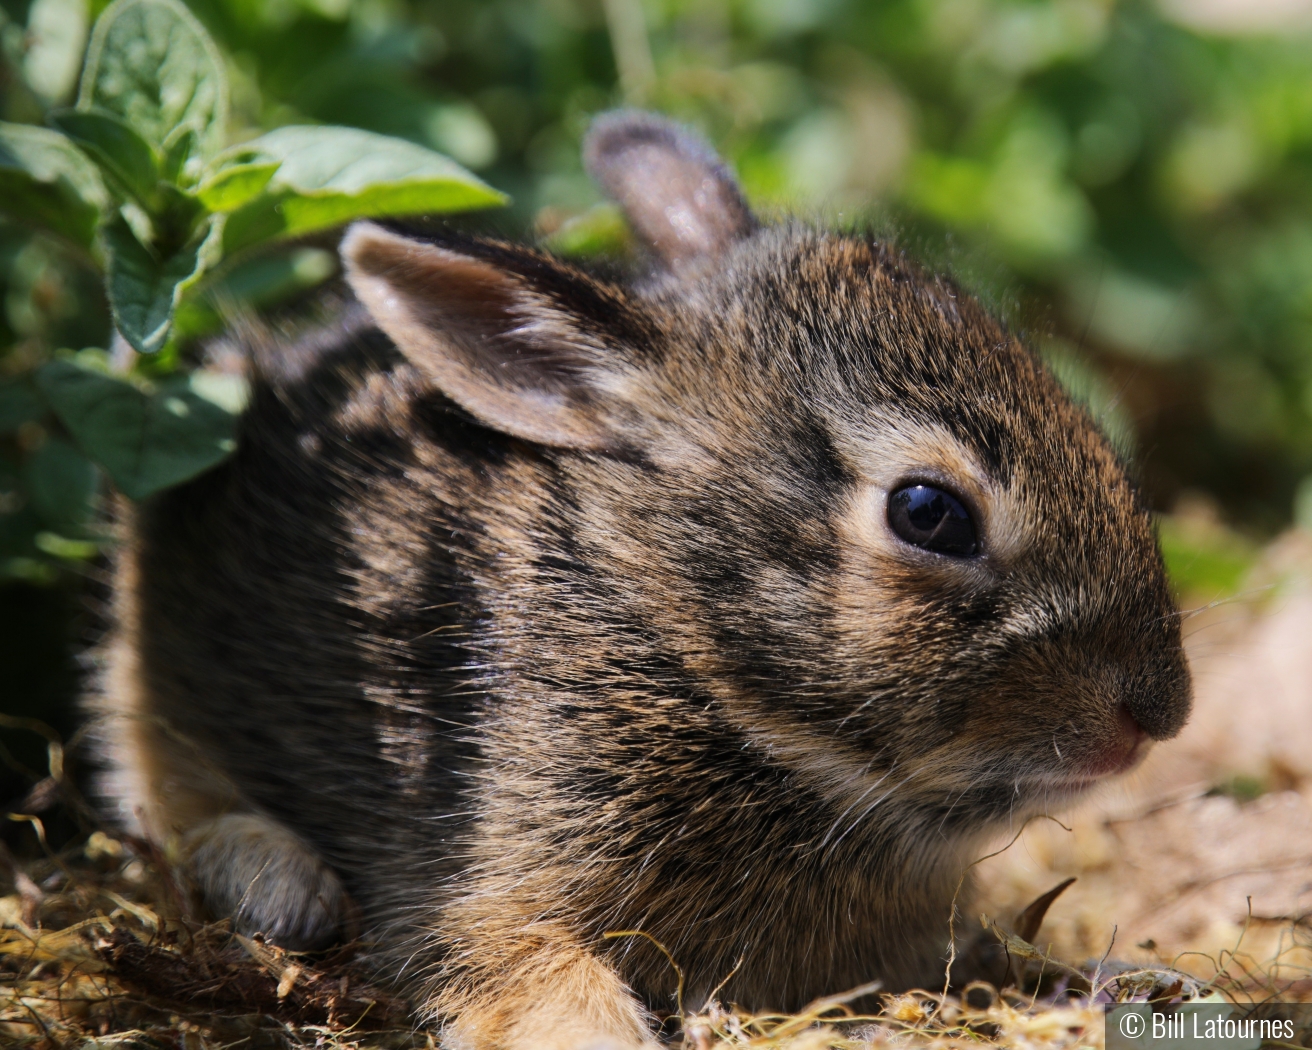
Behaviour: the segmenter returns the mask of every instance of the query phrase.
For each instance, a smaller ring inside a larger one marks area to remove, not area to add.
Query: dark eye
[[[917,547],[939,554],[961,557],[977,554],[978,544],[975,527],[967,510],[959,500],[944,490],[926,485],[913,485],[896,491],[889,497],[888,518],[891,527],[903,540]]]

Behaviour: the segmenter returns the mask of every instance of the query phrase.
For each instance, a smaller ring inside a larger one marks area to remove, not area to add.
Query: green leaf
[[[88,49],[77,108],[100,108],[122,117],[158,148],[162,148],[180,126],[195,130],[203,158],[222,149],[227,123],[228,93],[223,60],[202,24],[177,0],[116,0],[97,20]]]
[[[159,209],[152,219],[155,235],[153,246],[168,255],[192,240],[209,213],[200,200],[193,194],[167,183],[160,183]]]
[[[42,552],[61,559],[73,561],[83,561],[96,556],[101,548],[100,543],[92,541],[73,539],[48,531],[40,531],[34,538],[35,546]]]
[[[18,377],[0,383],[0,434],[14,431],[24,423],[39,420],[47,410],[44,400],[26,377]]]
[[[20,479],[5,469],[5,465],[0,461],[0,579],[9,576],[26,576],[31,574],[34,565],[14,565],[15,560],[26,562],[39,552],[34,543],[36,534],[43,526],[42,521],[26,500],[19,495],[23,491]]]
[[[1217,522],[1193,521],[1186,517],[1168,515],[1158,518],[1159,542],[1170,580],[1177,593],[1190,599],[1215,600],[1237,593],[1258,560],[1260,551],[1249,539]]]
[[[175,313],[174,338],[183,341],[212,333],[223,327],[225,314],[230,319],[233,307],[263,309],[274,306],[323,282],[336,273],[338,261],[336,253],[310,247],[284,248],[280,251],[253,252],[224,270],[202,293],[185,297]],[[225,304],[221,314],[219,304]]]
[[[160,173],[158,157],[151,145],[128,124],[113,114],[101,111],[65,109],[51,113],[48,119],[86,154],[124,195],[136,201],[148,211],[154,210]]]
[[[201,183],[196,192],[203,204],[212,211],[232,211],[257,197],[265,188],[281,164],[277,161],[234,164],[220,169]]]
[[[276,162],[280,165],[269,181],[265,194],[234,212],[225,228],[224,250],[230,251],[274,237],[296,235],[345,223],[355,218],[444,213],[502,205],[509,199],[448,158],[407,141],[352,128],[321,126],[282,127],[231,152],[229,156],[245,165]]]
[[[193,393],[205,400],[209,401],[235,416],[242,414],[249,403],[250,395],[250,384],[244,375],[202,369],[191,373],[187,378],[188,385]]]
[[[620,209],[612,203],[601,203],[568,220],[545,240],[545,246],[553,253],[575,258],[592,258],[604,255],[621,255],[632,250],[632,235]]]
[[[175,378],[145,390],[125,380],[80,367],[72,361],[57,360],[42,367],[36,376],[39,386],[84,453],[105,468],[117,487],[128,497],[139,500],[165,488],[190,479],[221,462],[235,449],[237,417],[192,391],[184,378]]]
[[[183,180],[185,167],[198,145],[198,136],[193,128],[183,128],[180,133],[175,132],[170,141],[165,144],[161,169],[162,178],[168,183],[176,184]]]
[[[86,247],[91,245],[101,210],[108,205],[108,197],[97,169],[65,136],[46,128],[0,122],[0,205],[5,213],[21,221],[42,225]]]
[[[46,524],[53,526],[81,525],[90,519],[94,509],[92,501],[95,494],[97,478],[93,464],[72,444],[60,438],[52,437],[43,442],[24,462],[24,485],[32,507]]]
[[[189,243],[172,255],[162,258],[141,243],[123,216],[118,216],[103,229],[108,258],[107,288],[115,326],[139,353],[154,353],[166,343],[171,328],[173,313],[183,293],[216,262],[221,239],[222,222],[213,218]]]

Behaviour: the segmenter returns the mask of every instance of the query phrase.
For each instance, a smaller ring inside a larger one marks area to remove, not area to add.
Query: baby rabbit
[[[655,1046],[654,1011],[672,1009],[677,978],[653,939],[684,967],[686,1006],[717,996],[753,1009],[785,1009],[880,978],[888,989],[941,982],[954,892],[984,841],[1126,769],[1185,722],[1191,688],[1150,516],[1105,439],[1020,343],[962,292],[873,239],[757,223],[722,163],[690,134],[655,116],[621,112],[598,119],[586,141],[586,163],[649,253],[653,272],[633,285],[600,278],[529,247],[483,240],[416,237],[365,222],[348,230],[340,251],[357,303],[331,328],[299,341],[252,340],[253,397],[233,459],[131,511],[117,570],[117,623],[96,697],[111,800],[121,823],[182,855],[211,912],[291,949],[323,948],[352,924],[451,1046],[472,1049]]]

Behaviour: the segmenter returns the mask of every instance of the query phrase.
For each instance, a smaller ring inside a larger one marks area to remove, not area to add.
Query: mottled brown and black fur
[[[1188,712],[1188,675],[1149,516],[1104,439],[1020,344],[969,298],[878,242],[789,226],[757,228],[718,162],[671,126],[629,114],[594,132],[589,163],[653,252],[655,275],[630,287],[595,278],[527,247],[462,240],[432,244],[366,225],[349,234],[343,255],[362,306],[300,345],[254,347],[253,394],[236,456],[219,469],[136,508],[120,564],[119,625],[98,703],[122,819],[183,852],[212,908],[294,947],[330,942],[354,908],[379,957],[460,1047],[638,1046],[652,1040],[646,1010],[672,1007],[673,971],[650,942],[605,932],[642,929],[687,970],[686,1003],[694,1006],[738,966],[719,996],[753,1008],[783,1009],[878,978],[891,987],[941,981],[952,893],[982,842],[1135,761],[1145,740],[1175,734]],[[982,541],[978,558],[948,558],[903,543],[887,525],[888,492],[912,481],[944,486],[970,507]]]

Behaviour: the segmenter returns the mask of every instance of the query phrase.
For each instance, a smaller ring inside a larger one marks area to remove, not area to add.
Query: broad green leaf
[[[79,450],[66,440],[52,436],[44,442],[24,462],[24,486],[32,506],[46,524],[54,527],[83,524],[91,518],[97,478],[94,466]]]
[[[104,240],[108,257],[107,289],[115,324],[134,349],[141,353],[153,353],[162,347],[168,338],[174,310],[183,293],[217,260],[222,224],[217,217],[201,229],[188,244],[171,256],[162,258],[140,243],[126,220],[118,216],[105,227]]]
[[[103,174],[124,193],[149,211],[154,210],[160,173],[159,162],[152,146],[124,121],[113,114],[95,110],[81,110],[65,109],[50,114],[49,120],[95,162]]]
[[[250,395],[250,384],[244,375],[201,369],[190,374],[187,378],[190,389],[198,396],[214,404],[235,416],[242,414],[249,403]]]
[[[222,168],[203,181],[195,192],[204,205],[212,211],[231,211],[251,201],[261,193],[280,166],[278,161],[235,164]]]
[[[276,252],[254,252],[229,267],[201,294],[188,296],[180,303],[175,315],[174,338],[183,341],[211,333],[223,327],[225,314],[230,320],[233,307],[261,309],[274,306],[321,283],[334,275],[337,269],[337,254],[317,248],[300,247]]]
[[[209,212],[195,195],[168,183],[161,183],[159,187],[159,208],[152,218],[155,237],[152,243],[158,250],[167,254],[190,242]]]
[[[203,26],[178,0],[116,0],[97,20],[88,49],[77,108],[98,107],[121,116],[155,146],[161,149],[180,126],[196,131],[202,156],[210,156],[221,150],[226,129],[228,102],[226,76],[221,56]]]
[[[0,460],[0,579],[9,576],[27,576],[32,566],[14,566],[13,561],[21,559],[25,561],[36,555],[35,536],[44,524],[25,497],[21,478]]]
[[[108,197],[97,169],[65,136],[46,128],[0,122],[0,208],[20,221],[37,223],[65,236],[84,246],[91,245],[101,209],[108,205]]]
[[[53,408],[85,454],[105,468],[117,487],[131,499],[142,499],[157,491],[192,478],[219,463],[235,449],[236,417],[194,392],[183,377],[144,389],[125,380],[80,367],[73,362],[60,360],[44,365],[36,379]]]
[[[345,223],[355,218],[444,213],[502,205],[509,199],[448,158],[407,141],[352,128],[321,126],[295,126],[278,129],[229,153],[234,162],[246,165],[275,162],[280,165],[267,185],[265,194],[233,213],[225,229],[225,250],[230,251],[274,237],[300,234]]]
[[[87,42],[88,14],[86,0],[33,0],[28,10],[26,33],[26,48],[22,60],[24,78],[32,89],[48,103],[56,102],[66,97],[75,85]]]
[[[46,412],[45,402],[27,378],[20,376],[0,383],[0,434],[12,432],[25,423],[40,419]]]

